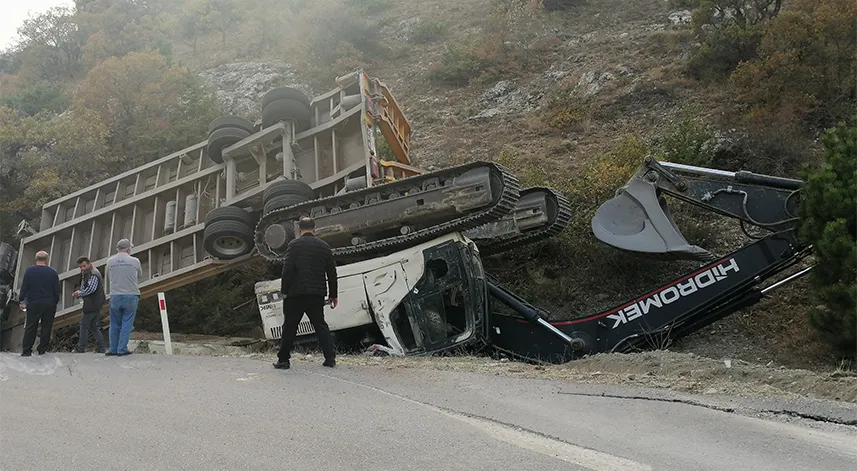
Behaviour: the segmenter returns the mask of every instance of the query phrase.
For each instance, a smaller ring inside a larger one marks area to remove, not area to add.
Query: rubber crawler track
[[[571,206],[567,198],[551,189],[545,188],[535,187],[531,189],[536,189],[544,191],[555,200],[557,207],[557,212],[555,218],[542,228],[532,229],[524,233],[504,238],[496,238],[477,242],[478,247],[481,255],[494,255],[514,248],[544,240],[562,232],[570,223],[572,216]]]
[[[283,221],[295,220],[315,207],[340,205],[346,206],[348,201],[362,201],[366,195],[380,192],[385,195],[395,192],[402,194],[410,189],[422,186],[422,182],[436,177],[454,174],[461,174],[471,169],[483,166],[490,166],[500,174],[502,186],[500,197],[493,205],[485,209],[404,235],[378,240],[355,246],[341,247],[333,247],[334,257],[338,259],[354,259],[402,249],[452,232],[465,231],[499,219],[513,210],[519,197],[520,187],[516,176],[501,165],[487,162],[476,162],[429,173],[422,174],[374,187],[366,188],[341,195],[313,200],[291,207],[274,210],[264,215],[256,226],[255,235],[256,246],[262,256],[271,261],[282,261],[284,256],[271,250],[264,241],[265,229],[271,224]]]

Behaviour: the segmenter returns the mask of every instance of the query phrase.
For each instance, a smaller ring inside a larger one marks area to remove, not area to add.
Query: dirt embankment
[[[752,364],[741,360],[715,360],[695,355],[666,351],[629,354],[603,354],[560,365],[531,365],[512,361],[470,357],[383,358],[360,356],[344,356],[338,361],[344,365],[361,365],[392,369],[401,368],[428,368],[444,370],[474,372],[525,378],[553,380],[565,380],[584,383],[625,385],[639,387],[672,389],[676,391],[708,395],[759,396],[797,396],[857,403],[857,373],[839,370],[825,373]]]

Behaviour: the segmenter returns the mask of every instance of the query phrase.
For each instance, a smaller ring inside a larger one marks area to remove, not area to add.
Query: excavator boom
[[[606,311],[578,319],[546,322],[536,309],[497,284],[491,285],[490,342],[498,349],[527,360],[559,363],[599,352],[628,352],[640,349],[662,348],[675,339],[692,333],[738,310],[757,302],[775,289],[808,273],[810,266],[774,282],[775,277],[799,263],[813,248],[802,246],[796,237],[798,198],[802,181],[743,172],[730,172],[647,160],[627,184],[597,210],[592,221],[593,233],[603,242],[626,251],[669,259],[687,259],[705,261],[703,266],[667,284]],[[705,249],[688,243],[669,214],[665,196],[670,196],[765,230],[770,234],[725,256],[715,256]]]

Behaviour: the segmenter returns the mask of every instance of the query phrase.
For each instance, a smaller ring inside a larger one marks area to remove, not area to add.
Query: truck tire
[[[268,105],[273,102],[286,99],[296,101],[303,104],[307,107],[310,107],[310,100],[305,94],[296,88],[288,87],[280,87],[268,91],[263,97],[262,102],[262,107],[263,109]]]
[[[239,221],[249,226],[255,226],[256,222],[256,219],[253,214],[241,208],[233,206],[222,206],[224,207],[215,208],[206,215],[204,219],[206,226],[212,223],[225,220],[235,221]]]
[[[208,141],[207,149],[209,158],[214,162],[218,164],[223,163],[222,150],[227,147],[249,136],[251,133],[243,129],[231,127],[225,127],[216,130],[210,134]]]
[[[263,196],[263,201],[267,203],[267,202],[276,197],[289,194],[299,195],[303,196],[308,200],[315,199],[315,191],[307,184],[297,180],[281,179],[270,183],[268,187],[265,190]]]
[[[254,246],[254,228],[240,221],[230,220],[221,220],[206,225],[203,240],[204,247],[207,253],[219,259],[226,260],[237,258],[250,253]]]
[[[232,115],[225,115],[217,118],[210,123],[208,130],[209,135],[215,131],[224,128],[235,128],[244,130],[252,134],[255,132],[255,128],[252,122],[241,117]]]
[[[309,200],[302,195],[294,194],[285,194],[272,198],[264,204],[264,213],[266,214],[272,211],[297,205]]]
[[[295,122],[296,132],[304,131],[310,127],[310,120],[311,112],[309,107],[301,102],[289,99],[281,99],[270,103],[262,109],[262,127],[268,127],[282,120],[289,120]]]

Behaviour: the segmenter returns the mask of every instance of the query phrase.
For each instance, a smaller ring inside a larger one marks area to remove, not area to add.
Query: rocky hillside
[[[590,214],[625,180],[646,155],[687,163],[796,176],[801,165],[819,162],[818,132],[848,114],[854,105],[853,67],[854,38],[848,39],[850,17],[857,17],[847,0],[734,2],[754,6],[735,11],[722,8],[730,2],[706,0],[526,0],[394,1],[384,0],[232,0],[154,1],[142,6],[123,0],[86,1],[67,18],[92,34],[77,48],[77,62],[45,82],[61,83],[53,111],[82,106],[102,116],[97,137],[100,151],[125,163],[134,150],[111,139],[120,132],[111,127],[115,117],[80,90],[115,62],[146,61],[172,77],[179,68],[195,76],[203,90],[188,97],[185,79],[158,84],[194,106],[200,122],[145,145],[150,155],[203,137],[204,116],[221,111],[256,117],[261,95],[273,86],[294,85],[310,93],[325,91],[337,76],[359,67],[387,82],[413,125],[412,159],[427,169],[478,159],[495,160],[513,168],[526,185],[549,185],[569,195],[577,216],[566,233],[545,244],[485,262],[487,267],[517,290],[561,317],[575,317],[605,308],[668,279],[693,266],[635,260],[600,244],[589,233]],[[830,357],[804,315],[814,305],[806,285],[798,282],[781,296],[720,322],[679,346],[691,351],[801,367],[828,364]],[[721,254],[747,241],[735,224],[677,206],[678,220],[688,238]],[[2,94],[21,101],[33,77],[45,73],[33,66],[35,45],[51,49],[34,34],[21,48],[4,54]],[[779,38],[803,33],[802,23],[833,25],[800,44],[839,44],[785,57],[820,57],[816,64],[788,63],[789,71],[823,71],[816,74],[790,73],[787,84],[778,82]],[[6,144],[20,160],[25,150],[50,147],[51,136],[64,130],[54,125],[36,140],[17,119],[5,118]],[[48,193],[101,177],[103,173],[78,176],[29,195],[25,201],[4,201],[4,211],[23,211]],[[164,109],[165,121],[177,128],[181,115]],[[152,49],[165,59],[132,55]],[[247,296],[247,289],[235,287],[234,296]]]

